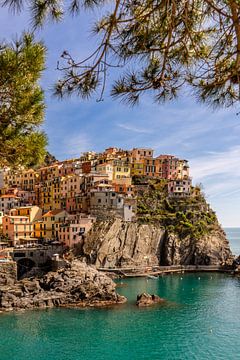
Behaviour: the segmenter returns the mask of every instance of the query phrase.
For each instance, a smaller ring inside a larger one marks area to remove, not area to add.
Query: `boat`
[[[153,279],[158,279],[158,277],[156,276],[151,275],[147,275],[148,278]]]

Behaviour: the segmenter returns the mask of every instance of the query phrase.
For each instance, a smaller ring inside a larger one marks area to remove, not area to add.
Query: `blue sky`
[[[226,109],[214,112],[205,106],[197,104],[189,94],[184,94],[177,101],[163,105],[154,104],[149,96],[145,96],[138,107],[130,108],[109,97],[107,91],[102,102],[96,102],[95,98],[85,102],[75,98],[68,99],[61,101],[53,98],[51,89],[54,82],[60,75],[56,70],[57,61],[63,50],[69,50],[71,54],[82,58],[89,53],[96,43],[90,32],[90,26],[96,14],[89,13],[84,16],[73,18],[67,18],[60,24],[47,24],[44,29],[37,32],[37,38],[43,40],[48,49],[47,60],[47,67],[42,80],[47,104],[46,116],[44,128],[49,138],[49,151],[56,156],[59,160],[77,156],[84,151],[90,150],[101,151],[106,147],[113,146],[124,148],[140,147],[144,146],[151,147],[155,150],[155,154],[170,153],[189,160],[194,183],[202,183],[207,200],[216,211],[220,221],[225,226],[240,226],[240,116],[235,115],[239,108]],[[9,41],[24,30],[30,28],[28,15],[25,13],[13,16],[5,9],[0,10],[0,39]]]

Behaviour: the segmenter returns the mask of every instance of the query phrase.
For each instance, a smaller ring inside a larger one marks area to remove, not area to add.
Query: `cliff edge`
[[[152,181],[144,186],[140,186],[137,195],[136,219],[132,222],[126,222],[118,218],[110,218],[103,221],[97,221],[77,251],[78,255],[86,258],[88,263],[94,264],[98,267],[107,268],[111,267],[168,265],[221,265],[226,263],[231,256],[231,251],[225,234],[219,223],[215,214],[198,188],[194,188],[190,197],[182,198],[168,198],[166,190],[166,184],[162,181]]]

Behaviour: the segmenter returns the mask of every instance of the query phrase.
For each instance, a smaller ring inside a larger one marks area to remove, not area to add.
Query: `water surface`
[[[18,314],[9,314],[0,316],[0,360],[77,360],[81,359],[96,360],[103,360],[128,359],[135,360],[147,359],[151,360],[198,359],[239,359],[240,337],[240,281],[236,278],[221,274],[186,274],[184,275],[169,275],[162,277],[157,280],[133,279],[123,280],[126,285],[118,289],[120,293],[126,295],[130,301],[126,304],[115,308],[79,310],[58,309],[31,311]],[[134,305],[137,294],[145,291],[158,294],[167,300],[166,304],[149,308],[139,309]]]
[[[62,309],[40,310],[0,315],[0,360],[133,360],[219,360],[223,359],[231,360],[240,359],[239,351],[240,347],[240,280],[225,274],[204,274],[168,275],[161,277],[157,280],[135,279],[124,280],[123,286],[118,288],[118,292],[128,297],[128,303],[117,307],[101,309]],[[142,292],[147,292],[157,294],[166,299],[166,304],[143,309],[138,309],[135,305],[136,295]],[[233,254],[240,254],[240,228],[227,228],[226,231]]]

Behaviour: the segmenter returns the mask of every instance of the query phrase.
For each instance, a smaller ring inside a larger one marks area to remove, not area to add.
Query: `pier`
[[[104,272],[113,273],[122,277],[128,278],[133,277],[138,277],[159,276],[165,274],[181,273],[190,272],[213,272],[232,273],[234,269],[230,269],[223,266],[215,265],[173,265],[171,266],[164,266],[142,267],[136,267],[114,268],[98,268],[98,270]]]

